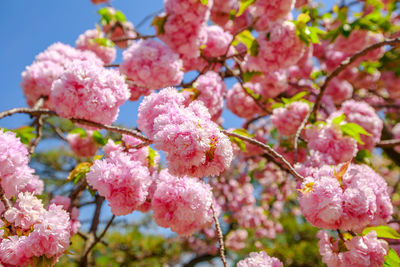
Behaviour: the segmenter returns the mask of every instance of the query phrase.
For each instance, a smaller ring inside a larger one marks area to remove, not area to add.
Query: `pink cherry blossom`
[[[165,9],[168,14],[180,15],[188,23],[202,23],[209,19],[210,14],[210,10],[213,4],[213,0],[208,0],[206,5],[200,1],[194,0],[164,0]]]
[[[374,148],[375,144],[379,142],[381,137],[381,133],[383,128],[383,121],[379,117],[375,111],[370,105],[365,102],[358,102],[354,100],[348,100],[343,103],[340,110],[346,115],[346,119],[348,122],[355,123],[359,125],[364,128],[364,129],[373,136],[361,135],[361,140],[366,144],[362,145],[360,144],[358,145],[359,149],[366,149],[371,150]]]
[[[306,131],[306,135],[305,137],[308,142],[307,146],[309,150],[313,151],[320,155],[312,155],[318,157],[322,160],[319,164],[329,164],[334,165],[351,160],[356,155],[357,151],[357,145],[356,140],[348,136],[344,136],[338,125],[329,124],[318,129],[318,127],[314,127]]]
[[[92,51],[82,51],[62,43],[55,43],[50,46],[43,52],[37,55],[35,61],[31,66],[27,66],[25,71],[22,74],[22,79],[21,86],[29,106],[33,106],[40,97],[50,97],[52,82],[58,79],[68,65],[74,60],[89,61],[99,66],[103,64],[102,60],[96,56]],[[44,103],[44,107],[54,109],[54,105],[50,99],[47,99]]]
[[[167,114],[163,114],[157,117],[154,122],[155,128],[157,132],[154,136],[154,144],[156,148],[167,152],[167,160],[169,164],[169,171],[175,175],[180,176],[186,175],[197,177],[210,176],[214,176],[228,168],[233,156],[232,147],[229,140],[225,135],[221,133],[217,125],[210,120],[210,116],[207,110],[200,101],[193,101],[187,108],[174,110],[172,108]]]
[[[87,180],[88,184],[98,191],[100,195],[105,197],[109,202],[112,213],[118,216],[125,215],[130,213],[143,203],[145,202],[148,193],[148,189],[151,183],[150,175],[147,167],[143,166],[139,161],[132,160],[128,154],[118,150],[110,152],[106,158],[101,160],[96,160],[87,175]]]
[[[377,235],[375,231],[370,232],[364,236],[356,236],[351,239],[344,242],[345,248],[344,252],[342,248],[340,251],[338,241],[333,241],[332,239],[326,231],[320,230],[317,235],[320,240],[318,243],[320,253],[322,257],[322,261],[327,264],[328,267],[340,267],[353,266],[357,267],[372,266],[377,267],[382,266],[389,249],[387,242],[377,238]]]
[[[382,81],[384,86],[388,92],[390,97],[393,99],[395,99],[400,98],[400,78],[397,76],[392,72],[383,72],[382,75]]]
[[[33,225],[40,222],[43,215],[46,211],[43,206],[42,202],[30,193],[19,193],[17,201],[13,207],[9,209],[5,212],[4,216],[7,221],[24,230],[28,230]]]
[[[179,58],[179,55],[174,53],[170,48],[159,42],[152,39],[141,40],[132,44],[128,49],[123,52],[123,61],[120,65],[120,72],[126,76],[132,86],[130,86],[133,95],[139,95],[135,92],[139,89],[146,92],[146,90],[163,88],[168,86],[172,86],[180,83],[183,77],[182,66],[182,62]]]
[[[384,224],[390,219],[393,209],[385,180],[366,165],[360,165],[350,164],[344,174],[337,174],[338,168],[334,169],[327,165],[311,170],[301,185],[299,200],[302,212],[308,221],[317,227],[332,229],[336,229],[351,230],[357,232],[361,232],[365,227],[370,226]]]
[[[260,0],[256,0],[254,4],[251,7],[253,8],[252,12],[254,16],[259,18],[256,24],[257,30],[262,30],[268,27],[268,23],[287,18],[296,1],[294,0],[282,0],[276,1]]]
[[[237,267],[283,267],[283,266],[282,262],[278,259],[274,257],[270,257],[265,251],[262,251],[257,253],[255,252],[251,252],[248,257],[243,260],[242,260],[237,263]]]
[[[294,102],[283,108],[278,108],[274,109],[271,118],[273,124],[277,129],[279,133],[283,135],[288,136],[296,134],[297,130],[304,119],[307,115],[309,111],[309,107],[307,103],[301,102]]]
[[[165,43],[175,52],[188,57],[189,58],[194,58],[200,56],[200,46],[206,42],[207,38],[206,25],[199,23],[189,23],[185,21],[184,16],[180,15],[172,14],[167,14],[166,21],[164,25],[164,30],[162,33],[158,32],[157,36]]]
[[[233,112],[236,115],[243,118],[252,118],[258,114],[262,114],[263,112],[260,107],[256,104],[255,100],[247,94],[239,83],[235,83],[232,89],[228,90],[227,94],[226,103],[226,108]],[[255,93],[258,94],[260,93],[259,88],[253,87],[253,91],[256,90]]]
[[[112,45],[113,46],[108,46],[97,41],[97,40],[101,39],[106,40],[103,32],[99,29],[91,29],[86,31],[78,37],[75,44],[77,49],[91,51],[97,55],[105,64],[110,64],[115,60],[116,56],[116,48]]]
[[[70,230],[71,236],[77,233],[81,225],[81,224],[78,218],[80,213],[78,208],[76,207],[72,207],[72,208],[69,215],[70,215],[70,222],[71,220]],[[67,211],[70,209],[71,204],[71,200],[69,197],[59,196],[55,196],[50,202],[50,204],[54,204],[57,205],[62,206],[63,209]]]
[[[326,89],[325,96],[330,96],[333,101],[335,104],[339,104],[348,99],[352,97],[353,89],[352,85],[348,82],[346,80],[342,80],[337,78],[333,78],[328,85]]]
[[[271,24],[267,32],[260,32],[257,38],[258,46],[258,52],[257,56],[249,56],[245,59],[244,68],[250,71],[261,71],[266,73],[280,69],[289,67],[297,63],[303,55],[306,46],[299,38],[296,33],[296,26],[291,22],[286,21],[282,22],[278,22]]]
[[[223,105],[223,101],[226,91],[226,86],[224,82],[218,74],[217,72],[209,71],[204,74],[199,76],[193,85],[193,86],[198,92],[199,96],[195,99],[204,103],[205,106],[207,107],[213,121],[216,121],[220,116],[222,112]]]
[[[71,150],[78,156],[81,157],[93,157],[96,153],[98,149],[98,145],[94,139],[93,136],[93,131],[88,130],[85,137],[81,137],[79,133],[68,134],[67,139],[70,145]]]
[[[5,193],[6,197],[17,196],[19,192],[31,192],[37,194],[41,194],[43,190],[43,183],[38,176],[34,175],[34,170],[28,166],[28,150],[20,141],[13,132],[5,132],[0,129],[0,172],[1,182],[0,184]]]
[[[246,243],[248,236],[248,234],[246,230],[242,229],[238,229],[229,233],[226,237],[226,239],[225,244],[228,249],[233,250],[240,250],[246,247]]]
[[[211,187],[198,180],[186,177],[180,178],[175,177],[169,174],[167,170],[163,170],[160,174],[160,181],[158,184],[152,200],[152,207],[154,214],[154,219],[157,224],[163,227],[169,227],[172,231],[185,236],[190,235],[196,231],[209,225],[212,223],[212,209],[211,211],[212,196]]]
[[[162,90],[158,93],[154,93],[144,98],[139,107],[138,114],[138,128],[151,138],[155,135],[154,122],[155,118],[164,113],[166,113],[170,110],[177,108],[182,108],[185,101],[184,95],[179,93],[175,88],[170,87]]]
[[[59,116],[66,118],[79,118],[105,124],[111,124],[118,117],[119,108],[130,96],[128,89],[123,77],[117,71],[104,68],[89,61],[74,61],[60,77],[60,78],[53,82],[50,98],[54,105]]]

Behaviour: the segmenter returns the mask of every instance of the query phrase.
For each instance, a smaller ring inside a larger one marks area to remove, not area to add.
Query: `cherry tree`
[[[400,11],[398,0],[340,2],[330,7],[310,0],[164,0],[164,9],[142,20],[154,27],[154,35],[142,34],[112,2],[91,0],[98,7],[99,23],[79,35],[74,46],[56,41],[36,56],[21,74],[21,87],[28,105],[0,112],[0,119],[17,114],[30,115],[31,123],[15,129],[0,128],[0,264],[7,266],[176,266],[191,266],[208,261],[224,266],[252,267],[273,266],[400,266],[399,184],[400,180]],[[138,116],[130,122],[138,128],[130,128],[115,124],[121,107],[129,101],[138,102]],[[44,150],[35,149],[42,140],[58,139],[56,147]],[[137,211],[143,221],[133,223],[124,217]],[[237,128],[225,128],[226,119],[244,122]],[[89,221],[82,220],[80,213],[93,212]],[[162,235],[155,234],[153,229],[165,229]]]

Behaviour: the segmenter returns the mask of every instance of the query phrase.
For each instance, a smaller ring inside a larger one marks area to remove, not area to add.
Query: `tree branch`
[[[376,146],[379,147],[384,148],[393,147],[399,145],[400,145],[400,138],[397,139],[383,140],[379,142]]]
[[[94,127],[104,129],[109,131],[132,136],[141,140],[147,145],[151,144],[153,142],[140,133],[138,131],[126,128],[108,125],[106,125],[99,123],[83,119],[73,118],[68,118],[71,122]],[[0,119],[9,116],[20,113],[28,114],[32,116],[36,116],[37,117],[41,115],[58,116],[56,112],[46,109],[42,109],[20,108],[14,108],[0,113]]]
[[[400,44],[400,38],[396,38],[396,39],[385,40],[381,42],[379,42],[367,47],[361,51],[358,52],[343,61],[326,79],[324,83],[321,87],[320,92],[317,97],[315,104],[311,113],[314,117],[316,120],[316,114],[319,108],[324,93],[330,81],[337,76],[349,66],[361,57],[366,55],[369,52],[376,49],[386,45],[393,45]]]
[[[213,200],[211,203],[211,208],[213,213],[213,217],[215,224],[219,242],[219,251],[220,257],[223,263],[224,267],[228,267],[225,256],[225,251],[224,244],[223,235],[219,222],[217,215],[215,210]]]
[[[242,135],[227,131],[228,130],[221,130],[221,133],[222,132],[228,136],[232,136],[240,139],[247,142],[255,145],[266,150],[268,154],[272,157],[276,159],[279,159],[282,163],[287,169],[296,179],[296,180],[301,182],[304,178],[304,177],[300,175],[286,159],[272,148],[269,146],[262,143],[257,140],[250,138],[246,137]]]

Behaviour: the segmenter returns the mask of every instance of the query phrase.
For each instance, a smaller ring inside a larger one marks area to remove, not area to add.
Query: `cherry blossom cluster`
[[[193,101],[187,107],[184,105],[185,99],[183,95],[173,88],[167,88],[162,90],[158,93],[154,93],[144,98],[139,108],[138,121],[139,129],[152,139],[156,148],[167,152],[167,161],[169,165],[169,169],[172,174],[179,176],[187,175],[196,177],[211,176],[217,175],[229,167],[231,161],[233,156],[232,147],[228,138],[221,132],[216,124],[212,122],[210,114],[201,101]]]
[[[190,58],[198,57],[200,53],[199,47],[206,42],[207,36],[205,24],[210,15],[210,9],[214,1],[209,0],[207,4],[204,4],[200,1],[167,0],[164,0],[166,13],[157,19],[164,21],[162,28],[158,28],[157,31],[158,37],[164,42],[173,50],[183,56]]]
[[[327,229],[337,229],[350,230],[358,233],[368,226],[378,225],[386,223],[391,217],[393,210],[392,204],[388,193],[386,181],[369,167],[365,165],[345,164],[339,169],[325,165],[319,168],[310,168],[304,170],[305,180],[301,183],[300,190],[299,201],[302,212],[308,221],[315,226]]]
[[[30,192],[36,194],[41,194],[43,190],[43,181],[41,181],[37,175],[34,175],[34,170],[28,166],[29,158],[28,150],[21,142],[15,133],[8,131],[7,133],[0,129],[0,178],[1,176],[0,184],[3,191],[7,198],[16,197],[21,192]],[[0,205],[0,214],[2,210]]]
[[[131,100],[137,100],[142,94],[147,95],[153,90],[178,84],[183,80],[182,62],[179,58],[179,55],[173,52],[170,48],[158,41],[151,39],[146,40],[141,40],[132,44],[130,47],[123,52],[123,61],[119,67],[120,72],[126,76],[129,82],[131,93]]]
[[[322,261],[327,264],[328,267],[347,266],[353,266],[357,267],[368,266],[383,266],[385,259],[383,258],[387,255],[389,248],[388,244],[386,241],[377,238],[377,234],[374,230],[363,236],[356,236],[349,240],[345,240],[344,244],[340,244],[339,241],[334,241],[326,231],[320,230],[317,235],[320,240],[318,243],[320,253],[322,257]]]
[[[49,260],[50,265],[54,265],[58,258],[65,252],[69,245],[71,232],[75,231],[71,227],[71,221],[69,216],[62,206],[51,204],[46,210],[41,201],[30,193],[20,193],[15,204],[3,214],[5,219],[1,221],[3,225],[1,232],[0,239],[0,263],[9,266],[28,266],[34,264],[35,259],[44,256]]]

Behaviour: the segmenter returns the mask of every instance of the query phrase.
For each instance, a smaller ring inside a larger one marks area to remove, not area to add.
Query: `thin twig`
[[[94,247],[105,235],[109,228],[112,224],[112,223],[116,216],[114,215],[113,215],[106,226],[103,231],[100,235],[101,236],[96,237],[94,241],[91,245],[87,250],[84,256],[86,259],[90,252]]]
[[[153,142],[140,133],[138,131],[126,128],[108,125],[106,125],[99,123],[83,119],[72,118],[68,119],[74,123],[76,123],[94,127],[104,129],[109,131],[127,135],[133,136],[147,143],[147,144],[151,144]],[[20,113],[28,114],[32,116],[46,115],[53,116],[59,116],[55,112],[47,109],[39,109],[35,110],[30,108],[14,108],[0,113],[0,119],[9,116]]]
[[[29,150],[29,153],[30,157],[34,153],[37,146],[42,138],[43,134],[43,115],[39,115],[35,121],[36,127],[37,136],[36,137],[33,141],[34,142],[31,142]]]
[[[375,146],[383,148],[384,147],[393,147],[399,145],[400,145],[400,138],[397,139],[383,140],[376,144],[378,145]]]
[[[3,204],[5,208],[5,210],[7,210],[11,208],[10,204],[8,199],[6,198],[5,193],[2,187],[0,185],[0,200]]]
[[[136,37],[127,37],[112,39],[113,42],[121,42],[135,40],[148,39],[157,37],[154,35],[139,35]]]
[[[324,83],[321,87],[320,92],[317,97],[315,104],[311,113],[315,119],[317,119],[316,114],[319,108],[324,93],[330,81],[337,76],[349,66],[361,57],[366,55],[369,52],[376,49],[386,45],[393,45],[400,44],[400,38],[396,38],[396,39],[385,40],[381,42],[379,42],[367,47],[364,49],[356,53],[350,57],[344,60],[326,79]]]
[[[272,148],[270,146],[266,145],[255,139],[250,138],[236,133],[230,132],[226,130],[222,130],[220,131],[227,135],[235,137],[247,142],[255,145],[266,150],[269,155],[276,159],[279,159],[282,163],[287,169],[296,179],[297,181],[301,181],[305,178],[304,177],[300,175],[286,159]]]
[[[144,17],[135,27],[137,29],[138,29],[149,19],[154,16],[159,14],[160,13],[165,9],[163,8],[160,9]]]
[[[118,67],[121,65],[119,64],[107,64],[103,66],[106,68],[114,67]]]
[[[78,235],[84,239],[85,241],[90,238],[88,236],[86,233],[79,231],[78,230],[77,235]],[[103,240],[99,241],[99,242],[106,246],[108,246],[108,243],[106,241]]]
[[[311,112],[308,112],[306,116],[303,120],[302,122],[298,128],[295,135],[294,142],[294,163],[298,162],[297,161],[298,153],[298,140],[300,136],[301,132],[307,123],[311,114]]]
[[[223,263],[224,267],[228,267],[225,256],[225,251],[224,244],[223,235],[218,218],[214,207],[213,200],[211,203],[211,208],[213,213],[213,217],[215,224],[218,237],[219,241],[219,249],[220,257]]]

